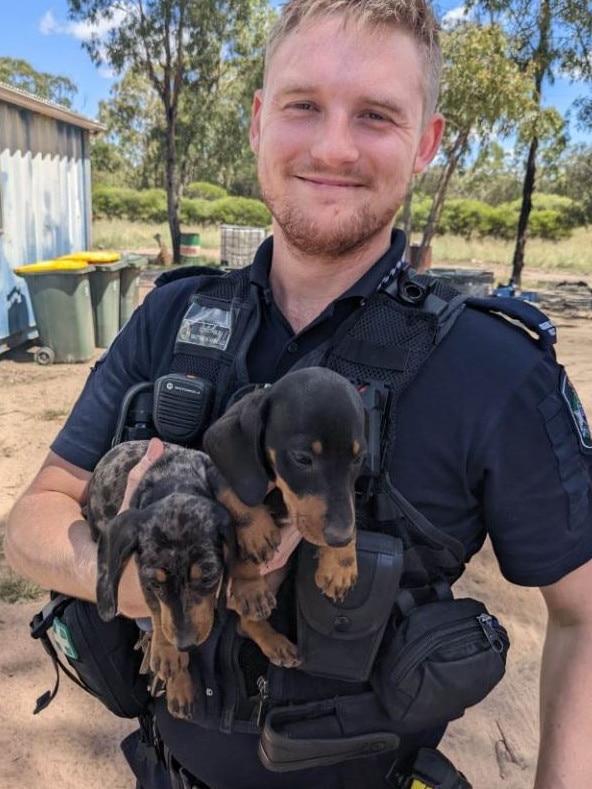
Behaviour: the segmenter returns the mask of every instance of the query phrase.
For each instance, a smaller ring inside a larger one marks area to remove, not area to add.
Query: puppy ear
[[[117,615],[118,588],[123,570],[128,560],[137,547],[138,541],[137,536],[141,518],[139,511],[134,509],[129,509],[116,516],[111,523],[108,530],[100,535],[98,543],[98,569],[96,593],[97,597],[97,606],[99,614],[104,621],[110,621]]]
[[[262,502],[267,491],[269,476],[264,460],[262,446],[264,426],[268,402],[267,390],[257,390],[246,395],[210,426],[205,433],[203,441],[204,449],[218,468],[235,494],[248,506],[256,506]]]

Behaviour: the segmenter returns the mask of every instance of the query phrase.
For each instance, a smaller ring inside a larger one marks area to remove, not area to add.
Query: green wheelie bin
[[[119,330],[120,296],[121,285],[120,276],[126,264],[124,259],[120,259],[114,262],[104,263],[95,263],[90,278],[92,309],[94,324],[96,347],[105,348],[109,346]]]
[[[139,304],[140,296],[140,286],[141,270],[147,266],[149,260],[145,255],[129,253],[122,258],[125,266],[121,268],[120,275],[120,295],[119,318],[119,328],[123,327],[134,311]]]
[[[25,279],[29,292],[41,345],[35,354],[36,361],[40,364],[85,362],[95,353],[95,343],[89,280],[93,267],[82,261],[48,260],[16,268],[15,273]]]

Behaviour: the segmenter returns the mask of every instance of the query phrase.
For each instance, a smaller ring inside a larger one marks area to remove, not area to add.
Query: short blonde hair
[[[280,15],[272,28],[268,39],[265,58],[266,70],[273,54],[281,42],[288,36],[316,19],[332,16],[341,16],[345,20],[354,22],[361,27],[378,30],[391,28],[398,29],[408,34],[416,44],[425,67],[423,82],[424,92],[424,117],[428,117],[435,111],[438,99],[441,67],[441,53],[439,41],[439,26],[429,3],[424,0],[289,0],[282,7]]]

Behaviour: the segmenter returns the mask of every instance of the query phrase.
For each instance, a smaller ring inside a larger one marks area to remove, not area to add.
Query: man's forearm
[[[32,579],[43,587],[84,599],[96,600],[97,548],[91,537],[88,525],[81,516],[79,504],[67,495],[52,491],[26,493],[17,503],[9,515],[5,545],[6,559],[16,572]],[[119,590],[119,610],[127,616],[134,617],[146,616],[149,612],[140,590],[134,561],[130,561],[123,575]]]
[[[543,656],[541,675],[541,730],[539,756],[535,789],[588,789],[592,772],[592,715],[590,709],[592,694],[592,628],[584,623],[562,626],[551,622],[548,627]]]

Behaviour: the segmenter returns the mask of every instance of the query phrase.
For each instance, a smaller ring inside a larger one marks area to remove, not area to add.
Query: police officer
[[[440,143],[445,120],[435,111],[440,61],[437,24],[425,0],[290,0],[283,9],[269,39],[263,88],[254,95],[250,140],[257,162],[262,195],[273,216],[273,236],[260,247],[248,277],[259,315],[257,330],[244,354],[249,382],[273,382],[316,347],[329,343],[339,329],[394,272],[405,248],[402,234],[390,230],[410,179],[429,165]],[[549,615],[541,678],[541,744],[535,789],[587,787],[592,770],[590,699],[592,695],[592,502],[589,472],[592,438],[578,399],[565,374],[548,353],[505,320],[467,308],[399,400],[396,444],[389,458],[389,474],[405,497],[439,528],[462,542],[469,558],[490,535],[503,575],[512,583],[541,587]],[[110,445],[121,401],[131,385],[153,380],[171,369],[177,334],[191,297],[203,279],[184,278],[155,289],[93,370],[81,396],[42,467],[9,516],[5,547],[11,566],[44,586],[87,599],[95,597],[96,549],[79,511],[91,470]],[[386,777],[393,754],[294,773],[270,773],[256,756],[257,736],[201,727],[172,718],[161,708],[156,720],[177,780],[214,789],[390,786]],[[133,561],[125,570],[119,593],[120,611],[130,617],[147,616]],[[412,745],[435,745],[442,732],[428,732]]]

